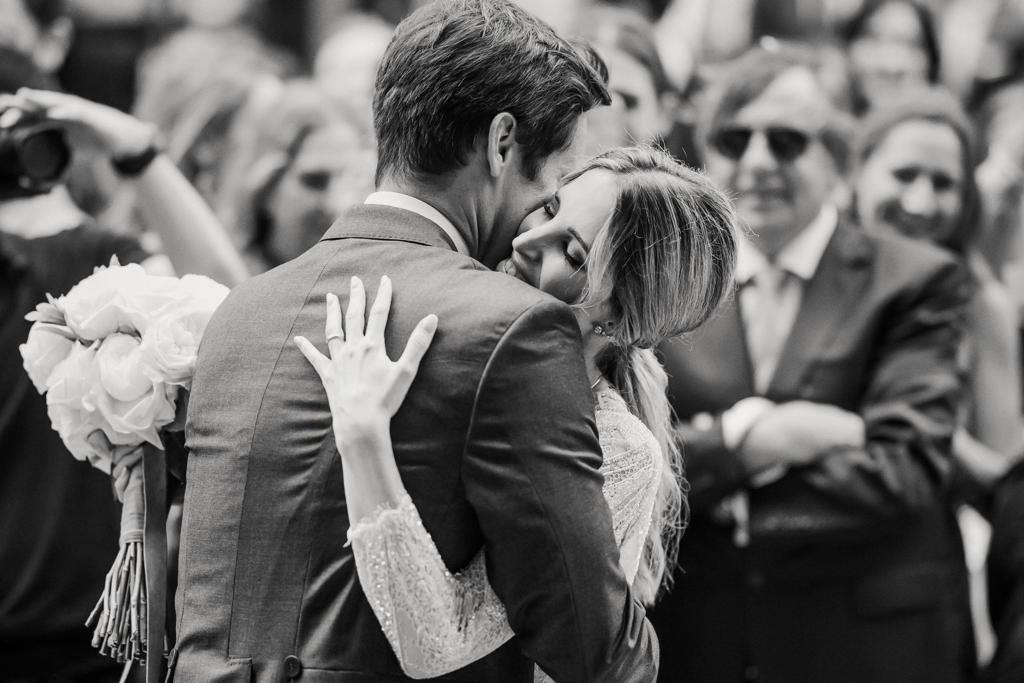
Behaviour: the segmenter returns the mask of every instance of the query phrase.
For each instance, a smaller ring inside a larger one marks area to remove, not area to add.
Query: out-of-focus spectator
[[[73,37],[66,57],[58,73],[58,77],[64,89],[77,95],[126,111],[130,109],[135,97],[135,64],[140,56],[164,30],[167,16],[165,3],[126,2],[122,0],[65,0],[67,15],[73,24]]]
[[[748,47],[752,40],[752,18],[755,0],[735,0],[731,2],[716,2],[712,0],[673,0],[658,22],[658,35],[670,74],[675,74],[676,65],[672,57],[671,42],[679,37],[683,37],[699,64],[719,62],[734,57]],[[677,83],[677,87],[682,87],[682,83]]]
[[[140,118],[156,124],[166,137],[168,154],[208,202],[216,203],[218,194],[217,182],[221,175],[220,163],[226,154],[225,146],[232,119],[264,77],[277,78],[293,72],[296,66],[290,57],[269,47],[250,30],[242,26],[197,25],[178,32],[147,54],[139,65],[138,94],[133,113]]]
[[[983,213],[983,222],[977,242],[977,247],[1001,280],[1007,276],[1007,267],[1019,266],[1024,257],[1022,200],[1024,202],[1024,122],[1020,115],[1024,105],[1024,81],[1019,80],[1007,84],[993,92],[979,105],[976,117],[981,135],[983,158],[976,169],[975,176],[980,190]],[[1024,291],[1018,295],[1018,303],[1024,313]]]
[[[252,272],[259,272],[280,264],[302,253],[316,242],[343,208],[362,202],[372,190],[376,158],[371,135],[357,118],[341,107],[312,81],[298,80],[285,83],[276,93],[268,94],[239,114],[230,134],[230,156],[225,162],[221,197],[215,208],[224,225],[235,232],[246,250]]]
[[[3,475],[0,479],[0,514],[6,522],[0,526],[0,665],[5,681],[115,681],[122,667],[93,649],[85,621],[102,590],[104,578],[118,550],[120,510],[112,494],[110,478],[68,454],[48,418],[45,398],[39,395],[21,366],[18,345],[25,342],[31,324],[22,319],[48,293],[61,294],[115,255],[124,263],[141,261],[149,257],[136,239],[100,230],[90,224],[32,240],[6,232],[0,217],[0,346],[5,393],[0,401],[0,446],[4,453]]]
[[[30,324],[23,319],[47,294],[60,295],[115,255],[123,262],[140,262],[151,272],[167,274],[171,271],[167,258],[148,254],[136,239],[103,229],[73,205],[57,174],[47,183],[30,183],[11,155],[4,155],[0,197],[0,349],[5,360],[0,373],[5,390],[0,408],[0,446],[4,455],[4,473],[0,480],[0,516],[10,522],[0,526],[0,671],[5,681],[113,681],[122,667],[93,650],[85,620],[99,595],[118,546],[119,512],[107,477],[68,454],[49,422],[46,404],[22,368],[17,346],[26,340]],[[153,147],[153,128],[115,110],[55,92],[23,91],[0,100],[4,113],[0,136],[8,137],[16,123],[36,116],[63,129],[75,152],[90,147],[121,167],[125,182],[137,185],[141,205],[154,221],[168,230],[165,243],[177,249],[181,269],[208,273],[232,285],[245,276],[240,260],[214,221],[212,214],[168,160]],[[37,85],[41,79],[30,60],[4,58],[0,91],[7,94],[23,85]]]
[[[1012,299],[977,249],[982,230],[978,192],[974,178],[975,150],[973,126],[957,101],[946,90],[913,90],[870,113],[861,128],[855,156],[857,168],[853,181],[858,219],[866,230],[893,230],[909,237],[931,241],[954,251],[967,265],[977,286],[968,309],[968,330],[964,360],[971,402],[953,442],[956,460],[977,481],[987,489],[1006,471],[1012,458],[1024,449],[1017,317]]]
[[[80,156],[85,159],[73,159],[66,183],[59,184],[47,193],[0,203],[0,222],[4,231],[29,238],[41,237],[79,226],[90,219],[86,211],[81,208],[72,193],[71,183],[80,179],[83,174],[78,170],[87,171],[94,166],[88,152],[84,151]],[[38,60],[32,57],[31,51],[5,46],[0,48],[0,93],[10,93],[23,86],[44,89],[53,89],[58,86],[52,75],[39,68]],[[7,8],[20,4],[20,0],[10,0],[14,3]]]
[[[965,564],[957,526],[948,497],[952,468],[951,443],[962,390],[957,362],[969,289],[965,270],[943,249],[896,235],[868,233],[840,215],[833,200],[849,159],[843,124],[803,51],[756,48],[728,68],[700,120],[709,176],[734,195],[739,213],[755,234],[739,253],[737,305],[692,335],[662,347],[691,489],[692,519],[681,544],[675,588],[651,615],[660,635],[662,680],[737,681],[963,681],[974,666]]]
[[[979,237],[977,246],[999,279],[1004,282],[1017,310],[1018,320],[1024,322],[1024,121],[1020,116],[1024,103],[1024,79],[1018,77],[989,90],[977,108],[977,118],[980,128],[985,157],[976,170],[976,177],[981,193],[984,221],[984,229]]]
[[[4,0],[0,5],[0,46],[26,56],[33,64],[39,78],[44,80],[46,84],[36,86],[51,89],[58,88],[57,74],[68,54],[74,31],[67,0]],[[104,182],[107,178],[106,169],[87,153],[76,155],[68,177],[67,188],[76,205],[89,214],[100,212],[108,201]],[[12,67],[14,73],[20,72],[21,68],[16,63]]]
[[[379,17],[392,26],[396,25],[404,18],[418,7],[426,4],[426,0],[306,0],[310,42],[313,47],[319,47],[334,32],[336,24],[348,14],[372,14]]]
[[[555,3],[548,0],[516,0],[514,1],[532,14],[548,23],[561,32],[570,33],[575,29],[580,13],[592,4],[593,0],[561,0]]]
[[[367,126],[372,125],[372,103],[377,66],[392,36],[393,26],[376,16],[363,13],[354,13],[342,17],[333,33],[326,39],[317,52],[314,64],[314,78],[327,93],[354,113],[365,120]]]
[[[933,84],[938,80],[940,65],[939,45],[933,16],[926,5],[915,0],[866,0],[862,8],[850,21],[841,34],[848,48],[857,88],[859,112],[883,104],[889,99],[898,95],[909,86]]]
[[[893,230],[917,239],[928,240],[952,250],[967,264],[976,287],[968,309],[968,327],[961,361],[970,395],[952,445],[958,467],[957,488],[963,499],[983,514],[988,512],[988,502],[994,485],[1024,447],[1018,320],[1013,300],[980,252],[984,230],[974,169],[977,156],[972,124],[954,97],[943,89],[914,89],[870,112],[862,126],[855,155],[857,169],[853,179],[859,223],[867,230]],[[979,662],[991,657],[993,641],[984,595],[984,561],[990,529],[976,512],[959,511],[971,579]]]
[[[997,484],[990,516],[993,529],[987,567],[989,610],[997,638],[997,648],[983,680],[987,683],[1016,683],[1024,679],[1024,460],[1020,460]]]
[[[658,143],[668,133],[673,123],[673,112],[678,103],[662,64],[651,24],[636,10],[605,5],[592,8],[580,15],[579,33],[600,56],[608,71],[608,88],[612,98],[611,106],[597,108],[588,114],[589,134],[594,141],[592,152],[598,152],[613,147],[641,143]]]

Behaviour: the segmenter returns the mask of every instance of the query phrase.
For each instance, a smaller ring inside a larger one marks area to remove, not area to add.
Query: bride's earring
[[[613,323],[609,322],[602,325],[601,323],[597,323],[593,325],[593,332],[599,336],[612,337],[611,330]]]

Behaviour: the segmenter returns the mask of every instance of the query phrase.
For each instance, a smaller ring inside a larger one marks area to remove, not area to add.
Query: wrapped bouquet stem
[[[92,642],[102,653],[122,662],[130,660],[145,661],[147,610],[145,572],[143,549],[145,506],[143,487],[143,469],[139,463],[129,469],[128,483],[123,495],[119,552],[106,578],[103,592],[85,625],[94,628]]]

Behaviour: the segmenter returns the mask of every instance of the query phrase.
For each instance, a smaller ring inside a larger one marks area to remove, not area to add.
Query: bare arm
[[[164,251],[178,272],[203,274],[230,287],[250,277],[248,270],[228,235],[209,207],[165,154],[159,154],[141,175],[128,181],[135,187],[137,194],[136,205],[148,224],[158,232]]]

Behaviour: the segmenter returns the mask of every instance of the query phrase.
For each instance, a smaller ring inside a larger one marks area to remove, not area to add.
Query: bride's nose
[[[542,239],[542,229],[534,229],[520,234],[514,239],[512,244],[513,250],[519,257],[531,261],[536,260],[539,256]]]

